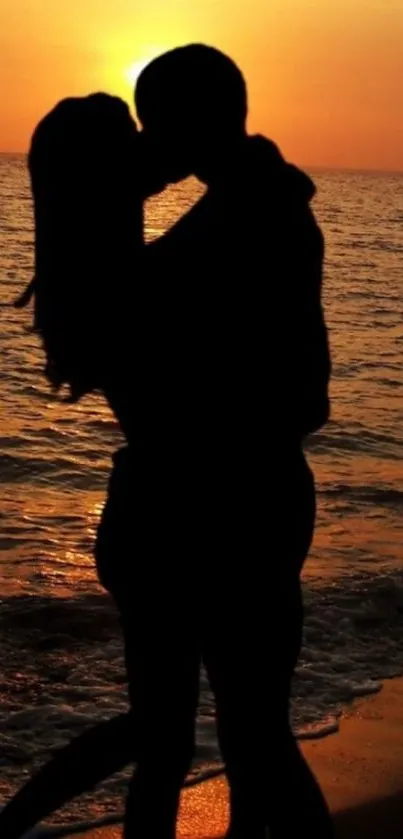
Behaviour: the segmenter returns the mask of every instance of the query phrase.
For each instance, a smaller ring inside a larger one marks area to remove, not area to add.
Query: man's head
[[[208,182],[215,171],[245,136],[247,112],[247,94],[245,81],[239,69],[231,59],[216,49],[202,45],[191,45],[178,48],[159,57],[149,64],[139,78],[135,94],[137,112],[145,133],[158,154],[164,160],[168,180],[175,181],[194,173]]]

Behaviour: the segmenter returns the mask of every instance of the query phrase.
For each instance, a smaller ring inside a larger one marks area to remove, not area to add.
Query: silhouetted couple
[[[325,839],[333,834],[326,804],[292,734],[289,717],[291,679],[300,652],[302,625],[300,573],[312,539],[315,515],[314,482],[302,450],[304,438],[328,420],[329,353],[321,303],[323,239],[309,205],[315,190],[310,178],[285,161],[273,142],[246,133],[247,99],[244,78],[231,60],[212,48],[191,45],[163,55],[148,66],[139,79],[135,105],[144,130],[140,134],[122,101],[102,94],[60,103],[35,130],[30,156],[36,227],[36,274],[20,305],[35,297],[35,327],[41,335],[47,356],[47,376],[56,388],[67,383],[74,400],[93,390],[103,391],[126,436],[128,446],[117,453],[97,542],[99,578],[118,604],[124,633],[131,711],[84,734],[64,750],[19,793],[0,818],[1,839],[15,839],[35,821],[132,760],[137,762],[127,801],[125,837],[174,838],[180,791],[193,757],[200,665],[205,664],[216,702],[219,742],[230,787],[230,839],[262,839],[268,826],[272,839],[302,835]],[[142,242],[142,203],[148,196],[193,173],[208,187],[204,197],[166,235],[147,247]]]

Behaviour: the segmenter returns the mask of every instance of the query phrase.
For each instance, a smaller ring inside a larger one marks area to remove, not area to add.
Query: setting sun
[[[2,61],[0,84],[0,148],[4,151],[26,150],[34,125],[60,98],[101,90],[121,96],[133,106],[133,88],[142,69],[156,55],[176,46],[197,41],[215,46],[232,56],[242,69],[248,81],[250,109],[249,129],[275,137],[285,154],[299,163],[349,167],[403,169],[401,82],[403,70],[403,10],[396,0],[314,0],[307,4],[299,0],[251,0],[246,4],[234,4],[227,0],[212,0],[202,3],[179,0],[114,0],[97,0],[95,14],[91,0],[75,0],[55,6],[54,0],[37,0],[32,4],[19,0],[2,0],[0,7],[0,41]]]
[[[162,53],[166,51],[167,48],[161,47],[155,47],[146,52],[143,57],[135,61],[135,62],[125,69],[124,74],[125,80],[133,87],[134,87],[143,69],[155,58]]]

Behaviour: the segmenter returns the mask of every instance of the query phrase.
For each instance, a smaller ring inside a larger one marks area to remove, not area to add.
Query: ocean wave
[[[118,618],[107,596],[93,594],[69,600],[40,597],[12,597],[1,602],[0,622],[3,662],[0,690],[0,743],[8,748],[2,752],[3,771],[18,764],[32,765],[45,758],[49,751],[92,723],[127,710],[122,642]],[[306,736],[316,736],[336,723],[342,706],[360,695],[372,692],[379,687],[379,680],[399,674],[403,671],[403,573],[386,576],[357,575],[326,588],[305,587],[305,605],[306,621],[303,647],[294,682],[293,714],[295,727]],[[204,673],[198,727],[198,766],[220,760],[214,729],[213,702]],[[208,620],[208,602],[201,620]]]
[[[335,483],[333,486],[320,490],[321,494],[328,497],[339,497],[352,499],[356,502],[366,503],[370,503],[378,507],[387,506],[403,506],[403,491],[386,487],[374,487],[340,484]]]
[[[360,250],[375,251],[379,253],[383,252],[393,254],[399,254],[403,253],[403,245],[392,242],[385,239],[381,239],[377,238],[373,239],[360,239],[356,236],[345,241],[345,244],[349,250]]]
[[[44,482],[45,483],[53,482],[67,489],[91,489],[105,486],[108,474],[107,466],[100,460],[98,451],[96,459],[87,458],[90,462],[90,468],[85,468],[85,455],[77,464],[77,459],[71,458],[49,457],[49,453],[43,457],[33,457],[26,454],[19,456],[6,453],[0,454],[0,470],[3,483],[19,483],[28,481],[32,484]]]
[[[86,427],[91,430],[99,431],[103,432],[108,431],[114,432],[119,431],[119,425],[117,421],[113,417],[107,418],[98,417],[93,419],[89,419],[86,423]]]
[[[14,436],[11,434],[9,435],[0,437],[0,449],[5,449],[24,448],[26,445],[26,440],[20,436]]]
[[[317,433],[308,439],[306,446],[306,451],[327,453],[341,451],[356,453],[375,454],[383,458],[387,457],[394,460],[403,460],[402,442],[401,435],[393,435],[385,434],[380,431],[374,431],[367,428],[362,428],[350,431],[335,424],[329,424],[324,430]]]

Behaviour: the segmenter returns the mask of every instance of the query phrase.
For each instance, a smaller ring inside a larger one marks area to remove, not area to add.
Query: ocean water
[[[0,535],[0,798],[9,793],[58,746],[97,720],[105,719],[127,707],[120,633],[114,608],[97,585],[92,556],[93,539],[104,497],[111,454],[122,441],[116,423],[100,397],[87,398],[75,407],[54,400],[41,376],[43,358],[36,338],[29,330],[29,316],[8,306],[31,276],[33,259],[31,201],[23,156],[0,156],[0,375],[1,397],[0,459],[2,525]],[[327,255],[324,297],[333,353],[332,418],[327,427],[308,442],[307,454],[316,476],[318,492],[318,519],[315,541],[304,572],[306,623],[304,646],[294,685],[294,723],[304,736],[315,736],[335,727],[342,707],[358,695],[378,689],[380,680],[403,671],[403,174],[316,171],[312,173],[319,189],[314,209],[326,235]],[[198,198],[200,186],[190,180],[149,203],[146,216],[148,238],[158,236]],[[214,706],[206,683],[203,679],[198,726],[198,752],[194,771],[220,762],[214,728]],[[124,773],[106,782],[100,791],[67,808],[67,817],[96,815],[120,806],[125,783]]]

